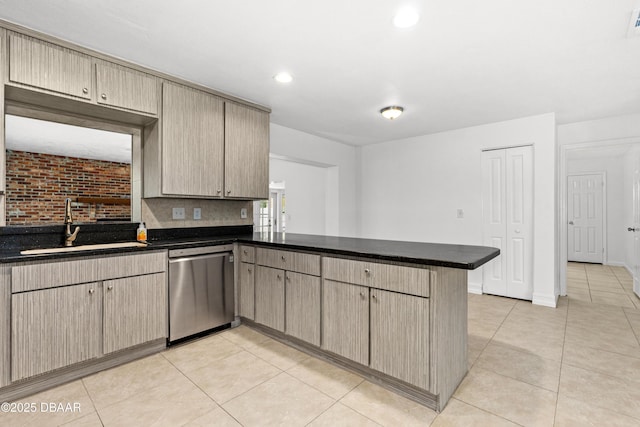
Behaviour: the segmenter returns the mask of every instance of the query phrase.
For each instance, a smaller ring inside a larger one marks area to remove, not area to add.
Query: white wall
[[[338,211],[337,206],[327,203],[326,199],[328,190],[336,191],[338,189],[328,187],[328,181],[329,169],[296,162],[271,158],[270,163],[270,181],[284,181],[285,194],[286,231],[291,233],[314,234],[325,234],[327,229],[327,218]]]
[[[626,257],[626,241],[625,212],[628,201],[625,197],[624,183],[625,173],[625,156],[608,154],[604,150],[598,158],[567,159],[567,174],[578,173],[606,172],[606,239],[603,243],[606,249],[607,256],[606,263],[614,265],[624,265]]]
[[[534,148],[534,286],[533,303],[554,306],[558,295],[555,228],[556,220],[556,173],[555,114],[546,114],[536,116],[361,147],[360,179],[361,195],[361,233],[363,237],[386,239],[482,245],[481,151],[485,149],[532,144]],[[481,269],[469,273],[470,288],[480,286],[482,279]],[[456,219],[456,209],[464,209],[464,219]]]
[[[356,148],[351,146],[271,123],[270,140],[271,146],[270,150],[271,154],[286,160],[326,167],[327,177],[327,188],[338,188],[337,192],[333,190],[327,191],[325,202],[331,208],[326,219],[325,233],[329,235],[356,236],[357,232],[356,172],[358,167]],[[289,183],[287,183],[287,196],[289,189]]]

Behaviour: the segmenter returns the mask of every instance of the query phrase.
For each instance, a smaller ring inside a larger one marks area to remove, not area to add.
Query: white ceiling
[[[292,0],[135,0],[0,0],[0,18],[272,107],[272,122],[356,146],[555,111],[559,124],[640,112],[640,37],[626,38],[632,11],[640,7],[640,0],[459,0],[455,1],[339,0],[306,1]],[[422,15],[417,27],[400,31],[391,25],[394,12],[404,5],[414,5]],[[377,110],[392,103],[405,106],[405,114],[393,122],[382,119]],[[294,82],[286,86],[276,83],[271,76],[284,69],[294,74]]]
[[[10,115],[5,115],[5,122],[6,149],[64,156],[103,160],[130,164],[132,159],[132,135],[51,122]]]

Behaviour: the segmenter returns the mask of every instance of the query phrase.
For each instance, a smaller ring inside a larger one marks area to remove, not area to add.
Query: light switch
[[[193,219],[196,220],[201,220],[201,208],[194,208],[193,211]]]
[[[172,211],[172,218],[175,220],[184,220],[185,218],[185,208],[181,207],[183,208],[173,208]]]

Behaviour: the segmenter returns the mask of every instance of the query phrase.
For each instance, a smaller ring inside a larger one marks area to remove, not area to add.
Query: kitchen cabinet
[[[239,303],[238,305],[239,315],[248,319],[253,320],[255,319],[255,265],[252,263],[240,262],[239,279]]]
[[[284,272],[283,270],[257,265],[256,267],[255,290],[255,321],[283,333],[285,329],[285,293]]]
[[[207,93],[171,83],[165,82],[163,86],[163,100],[161,144],[161,164],[159,181],[161,181],[161,193],[165,195],[199,197],[222,197],[224,172],[224,101]],[[145,191],[149,185],[145,181]]]
[[[66,48],[18,34],[10,34],[9,39],[9,81],[87,100],[91,100],[93,95],[92,86],[92,66],[93,62],[90,56]]]
[[[103,353],[107,354],[167,336],[167,304],[166,279],[165,273],[152,274],[105,281],[103,283],[104,334],[103,339]]]
[[[374,289],[370,289],[370,367],[376,370],[424,389],[429,389],[429,299],[421,297]]]
[[[267,199],[269,195],[269,113],[231,102],[226,102],[224,127],[225,149],[224,155],[225,161],[224,177],[225,183],[225,197],[247,199]]]
[[[158,109],[159,80],[155,77],[126,67],[104,61],[97,61],[96,66],[96,75],[97,103],[109,106],[116,107],[148,114],[157,115]]]
[[[10,277],[2,282],[11,284],[11,381],[20,380],[93,359],[167,337],[167,311],[166,250],[138,254],[109,256],[27,263],[10,267]]]
[[[96,59],[86,54],[57,45],[11,32],[9,39],[9,82],[24,85],[58,95],[62,95],[93,103],[155,116],[158,112],[159,98],[159,79],[154,76],[113,63]]]
[[[369,365],[369,288],[362,286],[337,282],[324,279],[322,293],[322,349],[335,353],[363,365]]]
[[[11,354],[11,380],[15,381],[30,377],[100,356],[101,352],[102,322],[102,295],[99,282],[86,284],[20,293],[12,295]]]
[[[292,336],[307,342],[316,346],[320,346],[320,316],[321,294],[321,284],[320,277],[304,274],[292,272],[285,272],[285,295],[286,308],[285,313],[285,334]]]

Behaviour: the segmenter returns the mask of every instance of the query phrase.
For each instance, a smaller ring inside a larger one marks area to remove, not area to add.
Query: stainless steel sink
[[[139,242],[120,242],[118,243],[111,243],[101,244],[85,245],[66,247],[36,249],[24,250],[19,253],[24,255],[33,255],[57,253],[94,250],[118,248],[139,247],[146,247],[147,244]]]

